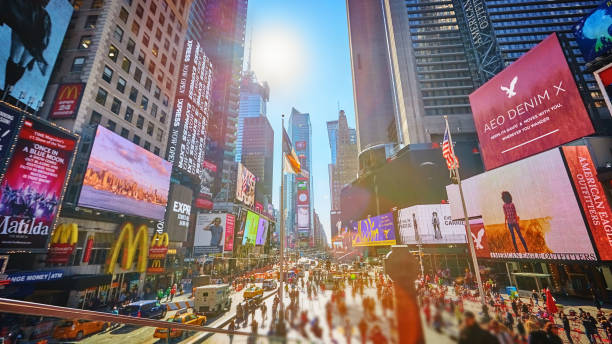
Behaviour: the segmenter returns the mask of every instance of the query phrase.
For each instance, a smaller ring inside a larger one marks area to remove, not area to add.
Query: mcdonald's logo
[[[157,259],[152,261],[151,266],[153,268],[160,268],[161,266],[161,260],[160,260]]]
[[[70,224],[63,223],[58,226],[54,231],[51,237],[51,244],[64,244],[75,245],[78,240],[78,225],[74,223]]]
[[[115,266],[120,254],[121,250],[123,250],[122,255],[121,268],[126,270],[130,269],[133,264],[136,253],[138,252],[137,268],[135,269],[139,272],[145,272],[147,266],[148,242],[148,229],[146,225],[140,225],[134,236],[134,226],[130,223],[125,223],[122,227],[119,235],[113,245],[111,249],[106,272],[110,274],[114,272]]]
[[[80,85],[74,84],[70,84],[68,85],[63,85],[58,97],[58,100],[75,100],[79,97],[80,89]]]
[[[77,112],[85,84],[81,83],[62,84],[58,89],[56,95],[50,115],[51,118],[69,118],[74,116]]]
[[[168,252],[169,240],[168,233],[160,233],[162,234],[156,232],[153,236],[151,242],[149,250],[149,259],[164,259]]]

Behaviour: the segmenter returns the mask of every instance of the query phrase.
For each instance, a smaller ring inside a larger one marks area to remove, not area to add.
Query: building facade
[[[267,211],[268,205],[272,203],[273,181],[274,134],[272,127],[267,117],[263,116],[257,117],[247,117],[243,119],[243,128],[241,154],[241,160],[243,165],[257,177],[256,194],[256,201],[260,202]]]
[[[253,72],[249,71],[244,73],[240,88],[240,102],[238,124],[236,135],[236,149],[235,162],[242,162],[242,153],[244,129],[244,118],[267,117],[267,103],[269,100],[270,89],[266,82],[260,83],[257,80]]]

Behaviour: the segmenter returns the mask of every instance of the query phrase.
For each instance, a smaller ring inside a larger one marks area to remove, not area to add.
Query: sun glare
[[[259,80],[269,82],[272,86],[281,87],[288,86],[296,79],[300,72],[304,68],[303,63],[304,60],[301,45],[298,35],[282,30],[267,30],[265,31],[255,32],[252,47],[253,51],[251,57],[252,58],[251,65]]]

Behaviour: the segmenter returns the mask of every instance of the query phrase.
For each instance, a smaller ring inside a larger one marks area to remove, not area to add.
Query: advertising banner
[[[441,244],[466,243],[466,232],[463,220],[451,220],[450,205],[446,204],[433,204],[429,205],[419,205],[401,209],[398,214],[400,243],[405,245],[410,244]]]
[[[139,216],[156,220],[163,220],[166,210],[172,165],[158,156],[103,127],[98,126],[88,165],[83,181],[83,185],[78,203],[80,206]]]
[[[236,230],[235,237],[236,235],[238,241],[242,242],[245,232],[245,228],[246,222],[247,212],[243,211],[240,214],[237,231]]]
[[[199,213],[196,221],[194,245],[194,253],[198,255],[223,252],[225,244],[225,236],[228,217],[226,213]]]
[[[251,244],[255,245],[257,235],[257,231],[259,222],[259,215],[253,212],[249,211],[247,213],[244,229],[244,233],[242,241],[242,245]]]
[[[85,263],[89,263],[91,256],[94,243],[94,238],[95,237],[92,236],[88,237],[83,255],[82,262]]]
[[[600,56],[606,55],[612,52],[612,38],[610,34],[612,31],[612,2],[608,1],[602,1],[598,7],[588,15],[575,24],[574,29],[574,35],[584,58],[585,62],[589,62]]]
[[[306,141],[296,141],[295,143],[295,147],[296,151],[305,151],[307,146],[307,145]]]
[[[393,216],[392,212],[361,220],[352,224],[352,246],[371,246],[396,245],[395,229]]]
[[[462,182],[469,217],[482,216],[485,230],[484,235],[488,244],[491,258],[518,259],[597,260],[596,256],[586,227],[559,149],[553,149],[467,179]],[[451,215],[455,220],[464,217],[457,185],[453,184],[446,187],[451,207]]]
[[[6,90],[13,86],[9,94],[36,109],[43,97],[69,23],[72,17],[73,7],[70,1],[64,0],[30,1],[9,0],[0,2],[0,11],[8,20],[3,20],[4,25],[0,26],[0,43],[4,48],[0,50],[0,72],[1,90]]]
[[[248,206],[254,206],[255,196],[256,178],[245,166],[240,163],[238,163],[236,191],[236,199],[241,202],[242,202]]]
[[[607,106],[610,112],[612,113],[612,63],[601,68],[594,73],[595,79],[597,82],[601,91]]]
[[[12,144],[20,126],[23,115],[22,113],[5,105],[0,104],[0,166],[3,166],[6,162]]]
[[[268,229],[268,220],[260,216],[259,220],[256,238],[256,245],[264,245],[266,240]]]
[[[200,176],[200,194],[205,195],[208,199],[212,199],[212,188],[215,178],[217,174],[217,166],[211,162],[205,160],[202,165],[202,170]]]
[[[609,233],[612,233],[612,211],[604,189],[597,177],[597,171],[587,147],[585,146],[563,146],[562,150],[581,204],[587,219],[588,224],[598,252],[601,260],[612,260],[612,238]]]
[[[310,224],[309,210],[309,206],[297,206],[297,223],[298,229],[302,229],[303,228],[308,229]]]
[[[63,264],[67,263],[73,252],[78,241],[78,225],[74,223],[70,224],[61,224],[57,226],[52,235],[47,258],[47,263]]]
[[[297,192],[297,204],[300,205],[309,205],[310,203],[308,190],[302,190],[298,189]]]
[[[173,241],[186,241],[189,230],[193,197],[193,191],[185,186],[177,184],[171,184],[171,189],[169,202],[166,214],[167,221],[165,226],[168,233]]]
[[[234,243],[235,218],[236,217],[232,214],[227,214],[226,217],[225,232],[225,236],[224,251],[233,251]]]
[[[58,87],[51,111],[49,115],[50,119],[57,119],[74,118],[77,113],[83,93],[85,87],[85,83],[71,83],[67,84],[63,84]]]
[[[470,229],[477,258],[490,258],[491,256],[486,236],[484,224],[481,217],[476,219],[469,219]]]
[[[535,47],[475,91],[469,97],[485,167],[489,170],[538,153],[593,133],[593,127],[556,34],[552,34]]]
[[[61,129],[49,125],[39,120],[27,117],[19,133],[15,148],[0,187],[0,249],[38,249],[43,250],[47,248],[47,243],[63,197],[63,191],[75,151],[78,139],[73,135]]]
[[[159,274],[164,272],[165,270],[166,255],[167,255],[169,244],[169,237],[168,233],[159,233],[155,232],[151,240],[149,247],[149,251],[148,255],[149,261],[147,267],[147,273],[152,274]]]

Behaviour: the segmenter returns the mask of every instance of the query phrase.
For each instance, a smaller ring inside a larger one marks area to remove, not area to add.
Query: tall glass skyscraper
[[[248,71],[244,73],[240,89],[240,102],[238,124],[236,134],[236,149],[235,162],[242,162],[242,150],[244,130],[244,119],[247,118],[267,117],[267,103],[269,99],[270,90],[268,84],[265,82],[262,83],[258,82],[253,72]]]

